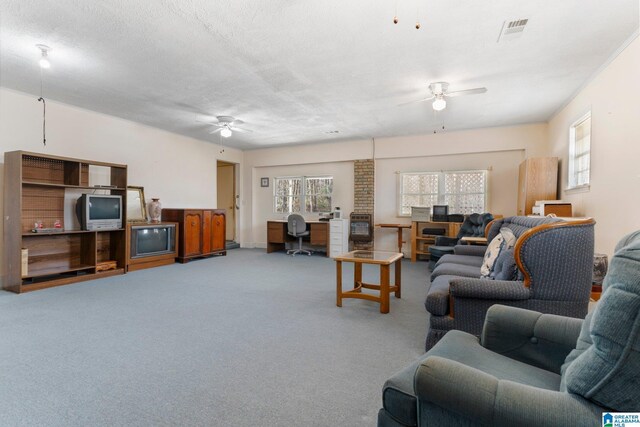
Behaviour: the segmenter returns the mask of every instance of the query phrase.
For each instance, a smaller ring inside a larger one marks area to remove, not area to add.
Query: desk
[[[450,222],[443,222],[413,221],[411,228],[411,262],[415,262],[418,255],[429,255],[428,249],[423,248],[423,245],[435,243],[435,237],[428,235],[422,235],[422,228],[426,227],[433,228],[441,228],[445,230],[444,235],[450,237],[456,237],[461,227],[462,223]]]
[[[384,223],[382,224],[377,224],[378,227],[385,228],[397,228],[398,242],[398,252],[402,254],[402,244],[404,243],[402,233],[403,233],[403,229],[407,229],[411,228],[411,224],[394,224]]]
[[[267,222],[267,254],[276,251],[285,250],[285,246],[287,242],[296,242],[295,238],[287,234],[287,220],[273,220]],[[310,244],[316,246],[324,246],[328,255],[330,250],[329,237],[329,221],[305,221],[308,225],[310,233]]]
[[[335,257],[336,265],[336,305],[342,308],[342,298],[353,298],[364,299],[380,303],[380,313],[389,313],[389,294],[394,291],[396,299],[401,297],[401,266],[403,254],[399,253],[378,251],[368,251],[358,250]],[[362,282],[362,268],[363,264],[376,264],[380,266],[380,284],[369,284]],[[342,292],[342,262],[354,262],[354,288],[348,291]],[[390,285],[390,265],[395,263],[395,279],[394,286]],[[366,289],[379,290],[379,296],[363,293],[362,288]]]

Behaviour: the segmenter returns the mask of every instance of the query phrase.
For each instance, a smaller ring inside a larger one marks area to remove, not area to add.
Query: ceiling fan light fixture
[[[432,106],[435,111],[441,111],[445,109],[446,107],[446,101],[442,95],[438,95],[434,101],[433,100]]]
[[[227,127],[225,127],[221,130],[220,135],[223,137],[227,138],[231,136],[232,136],[232,130]]]
[[[41,52],[41,57],[39,61],[39,64],[41,68],[45,69],[49,69],[51,65],[48,59],[48,52],[51,48],[47,46],[42,44],[37,44],[36,46]]]

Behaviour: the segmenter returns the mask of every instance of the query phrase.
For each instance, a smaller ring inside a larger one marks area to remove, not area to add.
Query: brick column
[[[374,220],[374,203],[375,183],[374,181],[375,167],[373,158],[366,160],[358,160],[354,161],[354,213],[364,213],[372,215],[372,223]],[[370,242],[354,242],[354,249],[373,250],[373,240]]]

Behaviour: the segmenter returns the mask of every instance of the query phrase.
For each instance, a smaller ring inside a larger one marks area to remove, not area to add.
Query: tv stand
[[[122,228],[109,230],[73,230],[71,224],[64,225],[65,211],[65,192],[70,191],[90,193],[98,190],[121,196],[126,207],[127,165],[83,160],[21,151],[5,152],[4,173],[4,274],[3,289],[18,293],[111,276],[124,273],[126,265],[126,230]],[[105,168],[109,181],[108,188],[89,185],[89,167]],[[60,229],[43,229],[33,232],[35,222],[42,222],[44,227],[49,228],[59,222]],[[102,267],[109,260],[114,268],[102,271]]]

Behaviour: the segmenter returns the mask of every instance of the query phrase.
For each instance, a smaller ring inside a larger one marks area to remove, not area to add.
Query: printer
[[[535,202],[534,206],[532,208],[532,214],[535,216],[546,216],[551,215],[559,217],[572,217],[572,204],[565,201],[559,200],[540,200]]]

